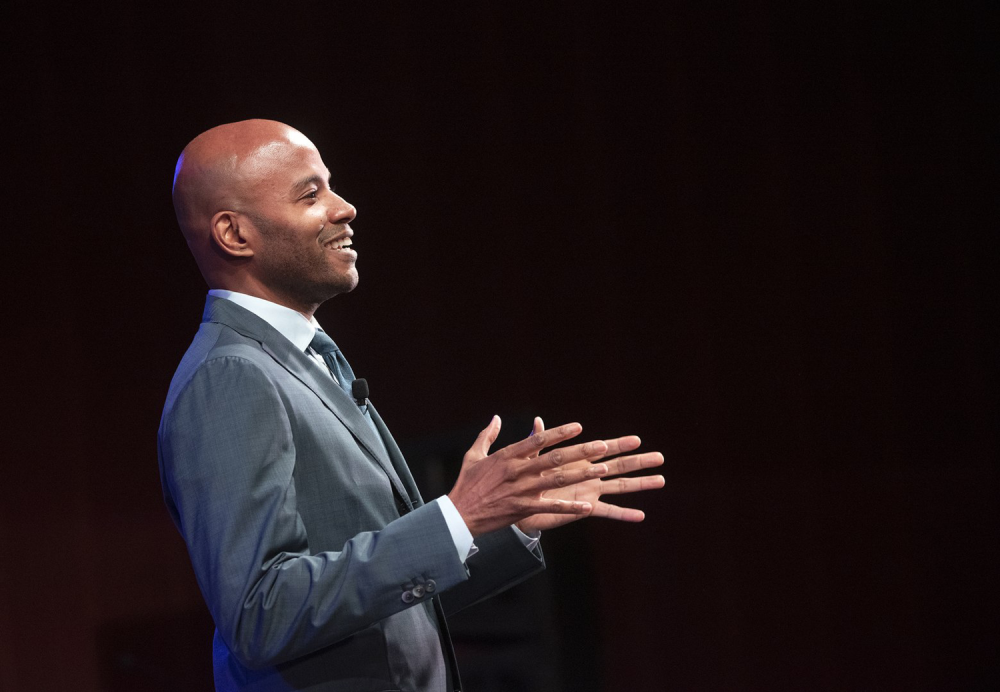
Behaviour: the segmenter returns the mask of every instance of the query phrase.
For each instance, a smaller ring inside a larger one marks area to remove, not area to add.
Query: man
[[[307,137],[280,122],[253,120],[215,127],[191,141],[176,164],[173,195],[179,224],[210,290],[202,325],[171,382],[158,436],[161,475],[167,507],[187,544],[197,579],[216,624],[214,663],[217,690],[299,690],[363,692],[369,690],[452,690],[460,688],[444,615],[508,587],[543,567],[538,533],[587,515],[641,522],[643,513],[602,503],[600,494],[663,487],[662,476],[601,481],[605,477],[662,464],[662,456],[653,452],[594,462],[638,447],[636,436],[543,450],[580,434],[578,423],[545,430],[537,418],[531,437],[490,454],[501,424],[495,416],[465,456],[458,480],[449,495],[424,504],[390,432],[364,394],[353,395],[351,368],[312,315],[320,304],[359,283],[350,227],[357,211],[329,187],[329,171]]]

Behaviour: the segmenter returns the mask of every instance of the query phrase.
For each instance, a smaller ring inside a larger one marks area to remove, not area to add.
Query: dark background
[[[641,526],[587,521],[546,535],[548,576],[458,622],[469,691],[518,688],[487,672],[491,654],[515,649],[547,690],[983,690],[999,688],[996,324],[991,312],[996,220],[982,208],[995,194],[997,16],[971,6],[688,2],[654,5],[376,3],[350,10],[313,2],[264,13],[234,6],[110,3],[7,4],[4,13],[5,429],[0,509],[0,690],[209,690],[210,627],[181,542],[161,503],[154,444],[159,412],[173,370],[197,326],[206,289],[175,225],[168,191],[176,155],[196,133],[225,121],[264,116],[290,122],[318,143],[343,195],[355,204],[361,287],[323,307],[317,317],[334,333],[426,483],[448,487],[458,451],[498,412],[512,437],[537,413],[553,424],[578,419],[593,438],[634,432],[666,456],[667,489],[626,501],[649,515]]]

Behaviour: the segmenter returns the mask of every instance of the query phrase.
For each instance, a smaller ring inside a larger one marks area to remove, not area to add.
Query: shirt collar
[[[302,351],[306,351],[320,325],[314,318],[307,318],[295,310],[261,298],[237,292],[218,289],[212,289],[207,293],[211,296],[228,300],[253,313],[275,329]]]

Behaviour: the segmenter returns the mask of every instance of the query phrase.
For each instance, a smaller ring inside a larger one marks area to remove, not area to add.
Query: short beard
[[[316,259],[312,256],[303,256],[299,247],[291,245],[287,254],[283,254],[280,261],[274,264],[264,262],[265,274],[264,279],[269,287],[285,297],[313,310],[326,301],[340,294],[352,291],[358,284],[357,272],[341,274],[328,271],[324,273],[326,281],[308,280],[303,274],[302,269],[311,265]],[[247,212],[248,216],[262,235],[275,245],[284,245],[288,236],[282,225],[258,214]]]

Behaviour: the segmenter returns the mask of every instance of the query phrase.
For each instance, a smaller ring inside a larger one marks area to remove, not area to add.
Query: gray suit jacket
[[[160,470],[167,507],[188,547],[195,575],[216,624],[214,663],[217,690],[312,690],[324,692],[457,689],[459,685],[441,603],[451,612],[508,587],[544,567],[541,554],[526,550],[512,530],[506,529],[476,538],[480,552],[462,565],[438,504],[424,505],[397,446],[374,408],[370,408],[377,435],[355,403],[301,351],[259,317],[227,300],[209,297],[201,326],[171,382],[158,436]]]

